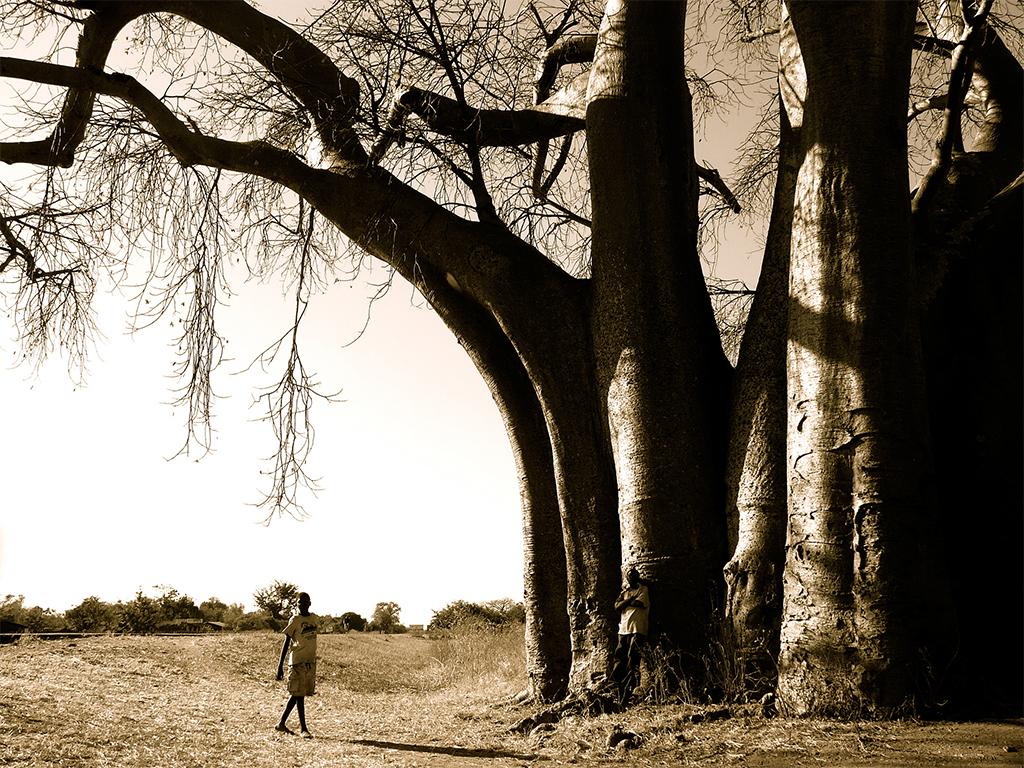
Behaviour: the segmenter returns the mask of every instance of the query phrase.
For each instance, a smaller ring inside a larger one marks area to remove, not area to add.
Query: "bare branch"
[[[76,67],[98,73],[103,69],[114,38],[131,21],[145,14],[165,12],[181,16],[238,46],[262,64],[290,90],[309,113],[328,152],[347,159],[366,159],[353,129],[353,122],[358,105],[359,88],[356,82],[342,74],[329,58],[289,27],[257,11],[241,0],[221,0],[201,3],[155,0],[146,3],[90,0],[82,0],[78,6],[97,11],[85,21],[77,52]],[[84,82],[60,83],[71,87],[59,122],[48,139],[1,147],[3,161],[70,166],[75,150],[81,142],[92,111],[94,97]],[[0,65],[0,76],[21,77],[7,72],[6,66]]]
[[[992,5],[992,0],[981,0],[976,12],[970,11],[965,3],[964,28],[952,56],[944,119],[939,136],[936,140],[930,168],[923,178],[913,201],[913,208],[915,212],[926,208],[939,185],[945,180],[954,149],[962,147],[961,113],[966,95],[972,81],[975,51],[981,40],[986,26],[985,22]]]
[[[597,41],[597,34],[575,35],[560,40],[556,43],[550,44],[541,61],[535,81],[535,104],[540,104],[544,102],[550,97],[552,88],[559,72],[562,67],[573,64],[590,63],[593,59]]]
[[[403,141],[404,121],[410,113],[415,114],[426,123],[430,130],[458,141],[473,142],[479,147],[498,146],[516,146],[533,143],[542,138],[551,138],[565,135],[582,129],[582,123],[577,119],[530,108],[518,110],[476,109],[461,104],[450,98],[415,87],[401,89],[394,97],[384,131],[371,149],[371,162],[379,162],[393,143]]]
[[[129,75],[109,74],[52,64],[0,56],[0,71],[7,77],[64,86],[119,97],[139,109],[153,126],[166,146],[184,167],[203,163],[211,167],[257,174],[283,182],[286,167],[293,170],[303,165],[294,156],[261,142],[234,142],[202,135],[191,130],[158,98]],[[0,152],[6,162],[31,162],[39,164],[61,164],[64,155],[54,152],[40,157],[32,147],[25,150],[31,159],[22,154],[24,143],[1,143]]]
[[[277,383],[259,396],[266,406],[265,420],[270,422],[276,439],[277,451],[272,458],[271,487],[258,506],[270,508],[267,519],[284,511],[298,518],[306,516],[298,497],[302,488],[315,493],[319,490],[317,481],[306,472],[307,462],[316,440],[312,417],[312,408],[316,398],[329,402],[337,395],[326,395],[317,391],[317,382],[304,366],[299,347],[299,330],[307,309],[311,263],[311,247],[316,213],[311,208],[304,228],[299,257],[299,269],[292,326],[283,338],[263,352],[261,359],[265,366],[271,364],[286,340],[289,346],[283,374]]]
[[[734,213],[740,213],[742,209],[736,197],[722,179],[719,173],[716,169],[708,168],[696,163],[697,176],[709,184],[722,198]]]
[[[776,26],[776,27],[765,28],[758,30],[742,34],[739,38],[741,42],[748,43],[754,42],[761,39],[779,34],[780,28]]]
[[[593,60],[597,42],[597,34],[573,36],[559,40],[555,37],[546,37],[548,47],[538,69],[534,89],[534,103],[539,105],[546,102],[551,95],[551,89],[562,67],[570,64],[587,63]],[[539,142],[535,150],[532,177],[532,191],[535,198],[542,201],[546,200],[551,187],[564,165],[569,147],[568,141],[563,142],[559,159],[545,180],[544,175],[550,140],[544,139]],[[580,77],[570,84],[572,113],[581,119],[585,118],[585,95],[590,73],[586,73],[586,78]],[[552,105],[564,103],[568,93],[564,88],[557,96]]]
[[[925,112],[937,109],[945,109],[948,102],[948,93],[936,94],[926,99],[918,101],[913,103],[908,111],[907,120],[909,122]]]

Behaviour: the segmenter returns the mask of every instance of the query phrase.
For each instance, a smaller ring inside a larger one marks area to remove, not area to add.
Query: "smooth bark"
[[[807,73],[807,94],[803,109],[802,160],[797,182],[792,239],[787,367],[788,413],[789,521],[781,645],[779,692],[785,706],[797,713],[891,712],[911,702],[919,687],[923,645],[920,597],[925,587],[921,566],[928,516],[929,453],[921,408],[924,392],[910,253],[910,218],[905,121],[915,3],[831,3],[826,14],[817,3],[792,1],[788,4]]]
[[[721,485],[724,408],[722,393],[728,367],[722,354],[696,250],[696,175],[693,157],[692,110],[683,68],[685,3],[612,2],[607,4],[598,40],[588,93],[587,130],[593,212],[593,323],[599,385],[607,403],[609,433],[615,462],[623,566],[636,566],[650,583],[652,631],[682,652],[692,675],[702,674],[713,600],[719,586],[724,554]]]

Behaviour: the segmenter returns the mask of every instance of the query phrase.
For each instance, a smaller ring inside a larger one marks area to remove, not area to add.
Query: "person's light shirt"
[[[646,585],[641,584],[634,588],[628,588],[623,591],[622,599],[635,599],[642,603],[642,608],[638,605],[630,605],[623,608],[621,613],[618,633],[622,635],[637,634],[647,635],[648,631],[649,600],[648,589]]]
[[[283,631],[290,639],[290,652],[289,663],[293,665],[314,662],[316,658],[317,644],[317,618],[313,613],[305,616],[297,613],[292,618]]]

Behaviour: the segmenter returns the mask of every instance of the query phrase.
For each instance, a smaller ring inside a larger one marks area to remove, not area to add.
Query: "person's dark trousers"
[[[612,671],[612,680],[617,686],[621,703],[625,705],[639,682],[641,657],[641,650],[646,637],[641,634],[636,633],[632,634],[618,634]]]

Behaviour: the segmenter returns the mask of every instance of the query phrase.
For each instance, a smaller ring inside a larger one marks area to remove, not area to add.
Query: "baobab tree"
[[[781,43],[778,174],[764,267],[736,372],[725,357],[699,257],[700,191],[713,187],[729,208],[737,203],[716,172],[696,165],[693,149],[693,93],[687,75],[686,4],[611,0],[598,11],[572,1],[557,9],[531,6],[509,19],[490,3],[339,0],[299,32],[238,0],[199,3],[74,0],[5,3],[6,31],[37,47],[48,30],[53,55],[2,57],[0,76],[60,89],[49,108],[27,99],[0,147],[3,162],[40,168],[38,183],[9,190],[1,224],[22,332],[29,348],[44,349],[55,337],[81,350],[93,270],[135,259],[132,244],[155,245],[165,262],[147,277],[150,288],[189,305],[183,371],[193,430],[201,440],[209,412],[209,376],[220,355],[214,317],[227,249],[241,246],[265,270],[284,261],[297,286],[295,329],[282,340],[287,363],[283,380],[267,401],[281,446],[270,503],[288,506],[302,477],[308,407],[317,394],[298,354],[297,329],[315,282],[365,253],[384,261],[416,287],[459,339],[487,383],[504,418],[518,469],[525,521],[530,692],[541,699],[601,690],[607,681],[620,567],[635,565],[652,584],[655,628],[690,680],[700,683],[722,592],[742,649],[779,662],[778,690],[793,711],[892,711],[927,692],[927,673],[949,663],[955,569],[941,568],[943,538],[935,418],[947,403],[928,375],[958,350],[930,330],[948,321],[956,303],[922,304],[921,234],[957,231],[956,249],[1013,223],[1021,161],[1011,150],[1020,113],[1019,62],[983,56],[991,9],[968,7],[955,45],[929,45],[953,53],[943,137],[961,119],[972,72],[987,75],[981,144],[1012,159],[966,209],[923,225],[958,188],[953,141],[941,141],[933,167],[911,202],[906,118],[917,4],[787,2],[774,38]],[[114,71],[110,51],[115,40],[131,36],[151,71]],[[1008,482],[992,532],[1009,533],[1020,520],[1006,511],[1020,484]],[[985,432],[1019,455],[1019,428]],[[1019,280],[1004,310],[1019,317]],[[1021,588],[1012,578],[997,587],[1013,597]],[[74,63],[59,56],[73,42]]]

